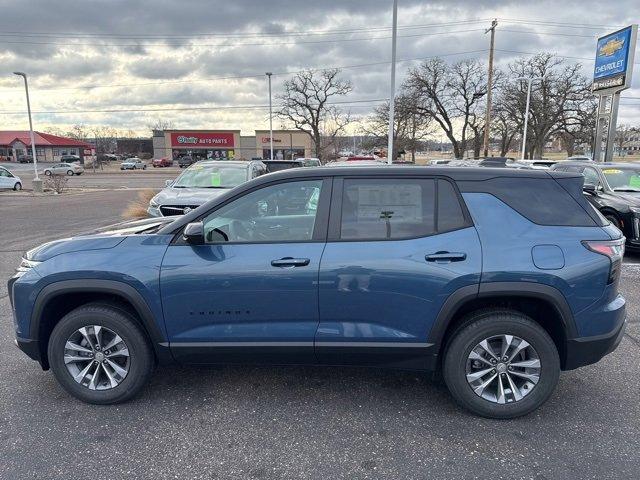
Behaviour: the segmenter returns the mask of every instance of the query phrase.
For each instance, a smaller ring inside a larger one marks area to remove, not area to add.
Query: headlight
[[[20,264],[16,269],[17,272],[27,272],[27,271],[41,263],[41,262],[29,260],[23,258]]]
[[[631,206],[630,209],[632,213],[640,215],[640,207],[635,207]]]
[[[149,205],[153,208],[157,208],[159,205],[155,200],[155,198],[152,198],[150,201]]]

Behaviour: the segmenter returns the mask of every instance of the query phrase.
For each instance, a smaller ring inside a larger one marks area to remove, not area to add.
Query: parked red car
[[[161,158],[157,159],[152,159],[152,164],[154,168],[159,167],[169,167],[173,165],[173,161],[167,158]]]

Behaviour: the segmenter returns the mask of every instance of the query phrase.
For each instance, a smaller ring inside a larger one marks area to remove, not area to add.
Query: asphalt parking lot
[[[628,300],[628,330],[619,348],[596,365],[563,373],[553,397],[540,409],[527,417],[509,421],[493,421],[475,417],[456,407],[443,386],[415,373],[353,369],[247,367],[203,368],[160,367],[141,396],[124,405],[105,407],[85,405],[69,397],[48,373],[15,348],[6,283],[24,250],[43,242],[119,221],[124,206],[137,196],[138,182],[161,188],[167,173],[153,171],[142,174],[97,173],[101,188],[116,188],[57,196],[0,195],[0,339],[0,479],[97,478],[259,479],[466,478],[605,479],[638,478],[640,467],[640,293],[638,286],[640,267],[637,256],[629,256],[623,268],[621,288]],[[88,174],[70,181],[86,182],[93,178]]]

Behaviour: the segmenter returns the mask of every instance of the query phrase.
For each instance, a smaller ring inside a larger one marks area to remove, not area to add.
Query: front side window
[[[340,238],[344,240],[381,240],[411,238],[425,236],[435,233],[435,179],[345,179],[342,201],[341,229]]]
[[[584,178],[584,183],[596,186],[600,186],[600,180],[598,174],[595,169],[586,167],[583,172]]]
[[[205,239],[207,243],[221,243],[303,242],[312,240],[315,227],[318,201],[322,187],[323,180],[310,180],[306,181],[288,182],[265,187],[242,196],[217,210],[204,219]]]
[[[246,182],[248,169],[243,166],[225,166],[221,161],[221,165],[193,165],[180,175],[173,186],[175,188],[232,188]]]

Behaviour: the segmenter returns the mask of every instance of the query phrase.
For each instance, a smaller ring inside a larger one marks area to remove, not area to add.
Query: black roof
[[[382,175],[405,176],[445,176],[457,181],[480,181],[498,177],[526,178],[575,177],[582,177],[579,173],[555,172],[546,170],[528,169],[514,169],[479,167],[420,166],[408,165],[389,166],[382,164],[369,166],[319,167],[286,170],[275,172],[261,178],[269,179],[307,177],[316,176],[373,176]]]

